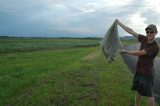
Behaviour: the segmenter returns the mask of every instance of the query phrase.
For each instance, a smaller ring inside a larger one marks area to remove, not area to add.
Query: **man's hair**
[[[146,30],[150,29],[155,31],[157,33],[158,32],[157,29],[156,25],[152,24],[148,25],[145,29]]]

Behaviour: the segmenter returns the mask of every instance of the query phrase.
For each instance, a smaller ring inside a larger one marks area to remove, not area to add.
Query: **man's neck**
[[[153,43],[154,41],[154,39],[148,39],[147,43]]]

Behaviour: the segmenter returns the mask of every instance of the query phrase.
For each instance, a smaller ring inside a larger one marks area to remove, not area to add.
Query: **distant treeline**
[[[38,39],[36,38],[41,39],[87,39],[100,40],[104,38],[98,37],[19,37],[5,36],[0,36],[0,39],[3,38],[1,39],[6,38],[17,38],[15,39],[20,38],[25,38]]]
[[[87,39],[100,40],[104,38],[98,37],[80,37],[82,38],[78,37],[59,37],[57,38],[70,39]]]

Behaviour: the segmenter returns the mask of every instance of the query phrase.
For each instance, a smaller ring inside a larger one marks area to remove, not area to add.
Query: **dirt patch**
[[[94,83],[87,83],[82,85],[85,87],[95,87],[97,85]]]
[[[98,106],[98,104],[99,96],[97,92],[93,92],[95,93],[89,93],[78,96],[80,97],[77,98],[81,100],[82,99],[88,98],[93,101],[94,101],[96,106]]]
[[[83,59],[84,61],[88,60],[92,60],[99,56],[101,53],[100,51],[94,51],[86,55]]]

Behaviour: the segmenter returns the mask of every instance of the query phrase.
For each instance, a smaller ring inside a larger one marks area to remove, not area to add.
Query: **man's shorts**
[[[153,76],[151,76],[143,75],[138,72],[136,72],[136,73],[133,80],[132,90],[136,90],[140,95],[149,97],[153,97],[153,87],[154,83],[153,80]]]

